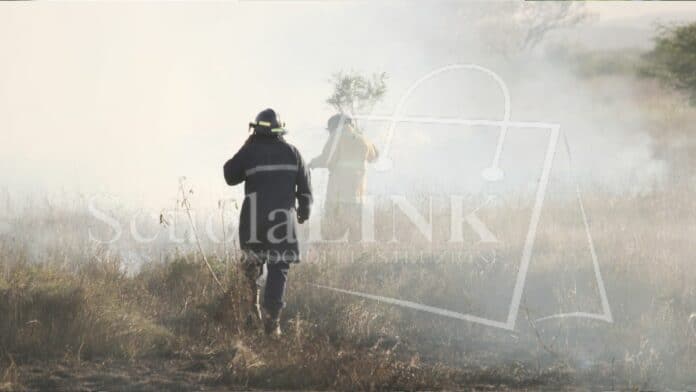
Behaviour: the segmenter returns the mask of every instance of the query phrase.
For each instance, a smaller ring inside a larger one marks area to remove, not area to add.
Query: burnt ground
[[[211,360],[179,359],[142,359],[133,361],[121,360],[89,361],[79,363],[64,361],[35,362],[19,366],[19,383],[7,386],[9,390],[47,391],[217,391],[230,390],[230,386],[221,381],[222,367]]]
[[[73,360],[37,361],[17,366],[18,383],[0,384],[0,391],[126,391],[130,392],[151,391],[207,391],[264,390],[269,388],[262,385],[251,385],[237,379],[231,379],[225,365],[226,358],[148,358],[131,360],[96,360],[77,362]],[[548,384],[542,383],[516,385],[502,384],[483,378],[472,384],[465,383],[456,387],[446,389],[486,391],[569,390],[569,391],[588,390],[584,387],[574,386],[574,381],[566,384],[550,380]]]

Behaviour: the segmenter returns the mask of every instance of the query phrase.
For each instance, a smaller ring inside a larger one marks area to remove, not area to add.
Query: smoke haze
[[[219,199],[226,191],[219,171],[222,162],[236,151],[246,136],[246,124],[261,108],[274,107],[282,113],[291,132],[289,138],[309,158],[319,151],[326,136],[323,124],[332,111],[323,101],[330,94],[329,75],[340,70],[389,73],[388,95],[374,113],[390,115],[407,87],[421,76],[443,65],[462,62],[481,64],[499,73],[511,88],[513,120],[558,122],[569,136],[582,177],[605,184],[633,183],[637,174],[644,179],[660,173],[661,163],[652,158],[650,142],[642,128],[640,114],[630,110],[630,86],[620,80],[610,86],[585,86],[568,72],[536,55],[509,60],[487,51],[482,43],[487,21],[496,19],[495,8],[458,7],[451,3],[404,4],[347,2],[244,2],[199,5],[175,3],[164,6],[153,3],[103,4],[2,4],[0,39],[4,59],[0,64],[1,173],[5,187],[43,192],[60,189],[71,192],[115,194],[126,202],[160,206],[174,197],[178,175],[187,175],[199,191]],[[477,130],[399,125],[394,145],[395,171],[378,179],[383,191],[400,191],[433,169],[447,178],[458,170],[450,158],[464,156],[461,167],[488,159],[478,146],[484,136]],[[493,83],[480,75],[461,73],[432,81],[417,92],[407,106],[407,114],[499,119],[503,110],[501,96]],[[680,15],[677,6],[637,6],[635,17],[625,13],[620,21],[610,6],[592,6],[601,18],[592,22],[595,33],[608,29],[646,28],[645,20]],[[584,36],[582,28],[564,30],[551,37],[601,48],[607,40]],[[383,143],[386,124],[372,123],[363,126],[379,145]],[[633,42],[624,38],[624,45],[641,46],[646,38],[638,35]],[[406,164],[399,156],[418,157]],[[517,149],[511,136],[509,151]]]

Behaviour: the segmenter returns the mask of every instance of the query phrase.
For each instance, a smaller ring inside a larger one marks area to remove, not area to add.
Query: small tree
[[[491,2],[479,24],[482,40],[490,50],[508,57],[532,51],[545,39],[548,34],[554,31],[566,28],[572,28],[585,22],[594,16],[585,6],[582,2],[563,1],[557,2],[533,2],[507,1],[505,2]]]
[[[644,75],[653,76],[674,87],[688,94],[692,104],[696,104],[696,23],[692,23],[674,26],[661,26],[655,39],[654,49],[645,56],[646,64],[641,70]]]
[[[387,90],[386,87],[386,81],[387,77],[386,73],[374,74],[368,77],[355,72],[340,72],[333,75],[329,82],[335,87],[332,95],[325,101],[337,111],[343,114],[354,115],[359,112],[371,111],[375,104],[382,99]]]

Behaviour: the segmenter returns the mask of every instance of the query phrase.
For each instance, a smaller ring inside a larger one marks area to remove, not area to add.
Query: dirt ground
[[[50,362],[37,362],[19,366],[21,389],[32,391],[186,391],[220,391],[231,390],[230,386],[223,383],[215,360],[173,358],[169,359],[144,359],[132,361],[118,360],[93,361],[77,363],[64,361]],[[17,386],[9,386],[4,390],[16,390]]]
[[[224,367],[217,359],[173,358],[168,359],[150,358],[131,361],[121,360],[89,361],[78,363],[66,361],[35,362],[19,366],[17,370],[21,378],[21,384],[0,385],[0,391],[126,391],[130,392],[161,391],[220,391],[243,390],[261,390],[265,389],[247,385],[232,385],[224,376]],[[546,390],[550,391],[563,390],[575,391],[584,389],[574,386],[557,384],[528,386],[521,387],[482,383],[474,385],[462,385],[460,390],[493,391],[511,391]]]

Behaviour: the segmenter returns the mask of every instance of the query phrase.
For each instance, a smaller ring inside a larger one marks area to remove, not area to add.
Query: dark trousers
[[[272,315],[277,315],[280,311],[285,306],[284,297],[287,281],[289,266],[287,263],[267,263],[268,274],[264,291],[264,296],[263,307]]]
[[[263,306],[270,316],[277,317],[280,312],[285,306],[284,298],[289,268],[289,264],[284,262],[267,262],[267,268],[268,272],[263,295]],[[259,289],[256,282],[263,272],[263,264],[266,262],[250,253],[245,253],[242,263],[245,275],[251,288],[254,292]]]

